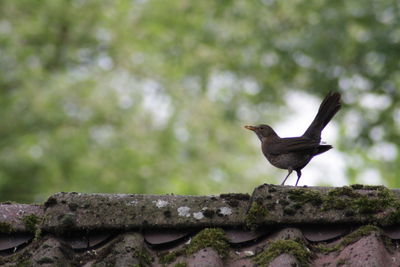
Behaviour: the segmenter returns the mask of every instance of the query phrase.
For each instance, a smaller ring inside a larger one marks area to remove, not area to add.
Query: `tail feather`
[[[333,148],[331,145],[322,145],[318,146],[314,154],[312,155],[315,156],[321,154]]]
[[[312,122],[308,128],[302,136],[317,140],[321,140],[321,132],[333,117],[337,113],[341,107],[340,99],[341,97],[340,93],[336,92],[329,92],[323,101],[320,106],[317,114]]]

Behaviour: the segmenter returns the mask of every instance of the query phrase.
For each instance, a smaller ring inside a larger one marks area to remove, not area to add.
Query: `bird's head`
[[[261,141],[262,141],[271,137],[277,136],[276,132],[269,126],[264,124],[260,124],[262,125],[252,126],[245,126],[246,129],[254,131],[257,135]]]

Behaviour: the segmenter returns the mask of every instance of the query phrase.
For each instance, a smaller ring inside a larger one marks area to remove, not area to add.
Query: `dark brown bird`
[[[323,101],[320,106],[317,114],[308,128],[303,135],[299,137],[281,138],[277,134],[270,126],[262,124],[257,126],[245,126],[245,128],[254,131],[257,135],[261,142],[262,152],[269,162],[275,167],[288,170],[288,174],[283,181],[281,185],[283,185],[294,169],[297,174],[296,187],[301,176],[301,169],[307,165],[314,156],[325,152],[333,147],[330,145],[321,144],[321,133],[324,128],[338,111],[342,107],[340,102],[341,96],[339,92],[330,92]]]

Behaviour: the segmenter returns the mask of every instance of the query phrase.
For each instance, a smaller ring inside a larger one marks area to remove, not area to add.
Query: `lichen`
[[[302,244],[293,240],[279,240],[270,244],[267,249],[262,252],[258,254],[253,258],[253,262],[259,266],[266,266],[274,259],[280,255],[286,253],[294,256],[298,261],[301,266],[308,266],[312,255],[308,248]]]
[[[228,254],[229,249],[229,245],[226,238],[225,233],[222,229],[214,228],[206,228],[201,231],[195,236],[193,238],[191,242],[185,250],[186,255],[190,255],[202,249],[209,247],[213,248],[220,256],[221,258],[225,258]]]
[[[12,226],[8,223],[4,222],[0,222],[0,233],[4,233],[8,234],[12,232],[13,230]]]
[[[246,215],[245,220],[247,227],[249,227],[251,229],[256,228],[258,225],[260,220],[264,219],[267,214],[268,214],[268,210],[260,203],[257,202],[253,202],[251,206],[251,207]]]

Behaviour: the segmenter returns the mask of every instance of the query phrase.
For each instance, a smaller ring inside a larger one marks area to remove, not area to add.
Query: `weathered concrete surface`
[[[311,266],[321,266],[325,264],[356,266],[397,266],[400,261],[400,250],[397,245],[400,237],[400,204],[399,191],[377,186],[367,186],[357,185],[339,188],[301,187],[262,185],[256,189],[251,197],[245,194],[228,194],[217,196],[179,196],[57,193],[42,205],[0,204],[0,266],[7,266],[108,266],[173,266],[178,263],[189,266],[253,266],[259,262],[278,266],[307,263]],[[294,240],[298,245],[294,247],[292,242],[281,241]],[[269,248],[278,243],[274,250]]]
[[[29,232],[35,222],[32,221],[32,218],[39,218],[43,216],[43,209],[41,205],[16,204],[14,203],[0,203],[0,233],[15,232]]]
[[[251,207],[247,215],[247,224],[254,227],[265,225],[290,224],[354,224],[373,223],[383,226],[393,225],[400,222],[400,205],[399,190],[390,190],[382,186],[371,186],[355,185],[336,188],[328,187],[304,187],[282,186],[269,185],[265,184],[256,188],[252,196],[252,202]]]
[[[45,231],[53,232],[66,231],[77,229],[102,229],[123,228],[128,229],[141,228],[167,228],[216,226],[220,225],[229,226],[239,226],[243,223],[249,204],[249,195],[241,194],[233,194],[217,196],[190,196],[168,195],[139,195],[117,194],[90,194],[68,193],[58,193],[49,198],[45,205],[45,214],[42,227]]]
[[[390,190],[381,186],[368,186],[356,185],[338,188],[322,187],[298,187],[269,185],[265,184],[255,189],[251,198],[248,194],[224,194],[217,196],[146,195],[128,194],[100,194],[58,193],[52,196],[42,205],[0,204],[0,233],[21,232],[29,232],[33,233],[38,230],[59,234],[81,230],[134,229],[191,228],[214,227],[234,227],[256,229],[262,227],[272,227],[284,224],[291,225],[318,224],[322,225],[341,224],[360,224],[371,223],[385,227],[400,223],[400,197],[399,190]]]

